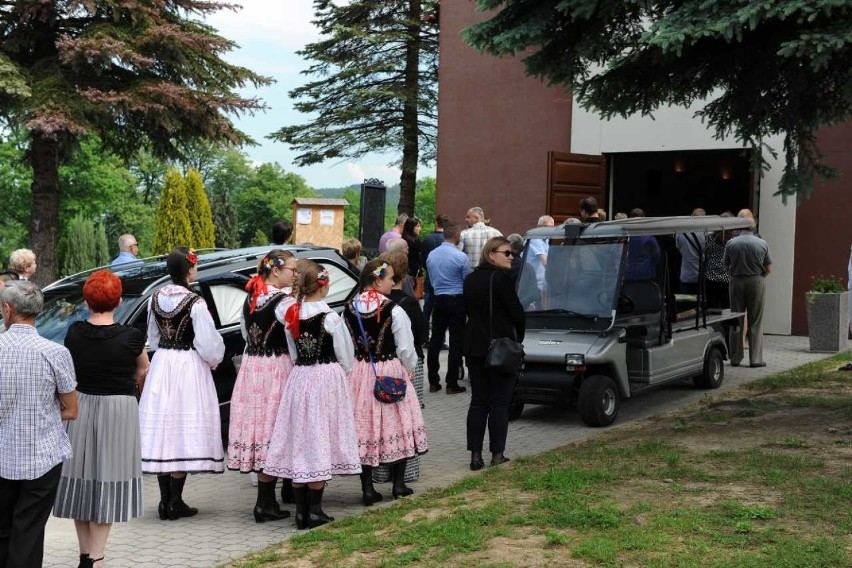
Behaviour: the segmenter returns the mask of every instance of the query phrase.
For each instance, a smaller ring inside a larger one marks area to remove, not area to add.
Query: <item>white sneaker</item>
[[[257,473],[252,471],[249,474],[252,487],[257,487],[258,485],[258,478]]]

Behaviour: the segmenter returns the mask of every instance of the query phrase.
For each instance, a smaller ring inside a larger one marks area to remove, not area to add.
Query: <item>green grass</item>
[[[526,547],[526,562],[548,565],[558,559],[569,559],[593,567],[642,566],[652,567],[773,568],[845,567],[852,565],[848,534],[852,534],[852,466],[820,451],[833,444],[811,437],[792,421],[769,436],[755,436],[751,430],[754,419],[770,422],[792,408],[835,413],[838,452],[849,447],[851,397],[834,393],[843,378],[835,360],[827,360],[747,385],[750,398],[718,400],[640,429],[610,432],[595,439],[530,458],[514,460],[511,466],[492,469],[440,490],[430,491],[413,498],[294,537],[283,547],[232,565],[242,568],[280,568],[308,558],[311,566],[512,566],[516,564],[493,549],[497,538]],[[689,440],[698,438],[720,421],[725,423],[724,435],[751,443],[707,451],[692,447]]]

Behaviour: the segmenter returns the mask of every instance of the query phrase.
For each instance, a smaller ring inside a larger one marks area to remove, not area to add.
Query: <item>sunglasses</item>
[[[506,256],[507,258],[511,258],[515,256],[514,252],[510,250],[495,250],[494,252],[498,254],[502,254]]]

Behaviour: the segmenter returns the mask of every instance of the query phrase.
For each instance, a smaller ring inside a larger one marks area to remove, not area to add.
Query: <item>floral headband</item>
[[[327,269],[324,269],[318,273],[316,279],[318,285],[322,287],[328,285],[330,281],[330,277],[329,273]]]
[[[195,266],[196,265],[198,261],[198,257],[194,249],[189,249],[185,256],[186,260],[193,266]]]
[[[262,262],[261,266],[270,272],[274,268],[284,266],[286,263],[286,259],[279,257],[266,257]]]
[[[385,276],[388,264],[384,262],[372,271],[372,276],[373,275],[375,279],[380,279]]]

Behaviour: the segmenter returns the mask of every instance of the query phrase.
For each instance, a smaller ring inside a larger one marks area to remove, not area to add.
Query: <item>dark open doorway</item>
[[[727,210],[735,214],[742,208],[750,207],[753,184],[749,150],[735,149],[731,150],[714,150],[624,153],[608,154],[611,195],[611,215],[620,212],[628,213],[632,208],[641,207],[647,216],[689,215],[697,207],[704,208],[707,214],[719,214]]]

